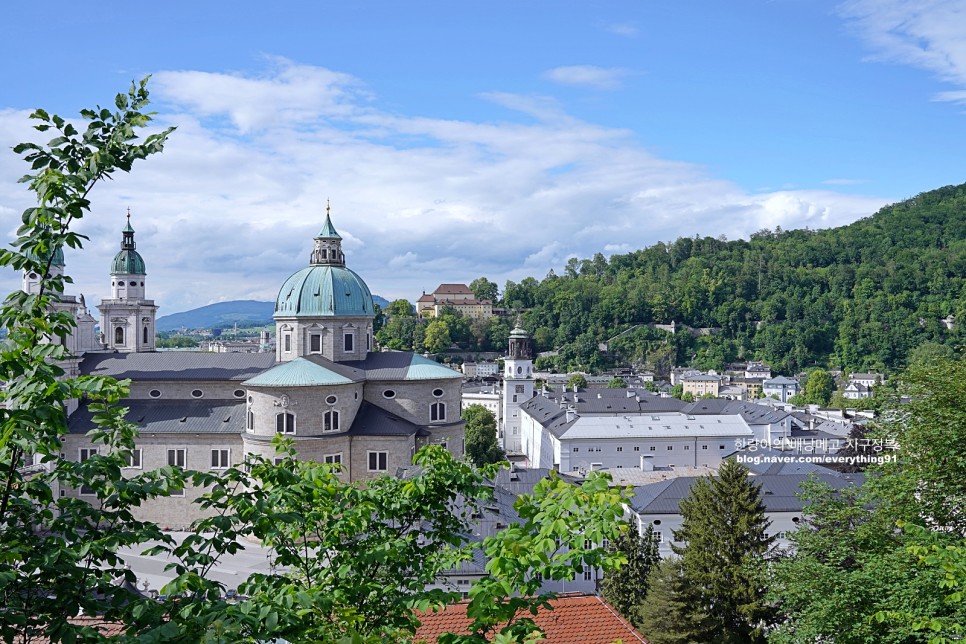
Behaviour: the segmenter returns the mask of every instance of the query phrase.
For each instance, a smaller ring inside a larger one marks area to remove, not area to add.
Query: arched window
[[[122,345],[124,344],[124,329],[121,327],[116,327],[115,332],[115,344]]]
[[[148,328],[144,326],[143,331],[143,338],[142,342],[145,344],[149,343],[148,342]]]
[[[340,429],[339,424],[339,412],[334,410],[324,412],[323,417],[323,431],[336,431]]]
[[[295,434],[295,415],[288,412],[277,414],[276,419],[276,432],[285,434],[290,433]]]
[[[436,421],[442,421],[446,420],[446,404],[442,402],[432,403],[430,410],[431,412],[431,422]]]

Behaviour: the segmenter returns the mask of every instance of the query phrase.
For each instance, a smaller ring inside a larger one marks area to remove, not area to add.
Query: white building
[[[765,397],[777,399],[781,402],[788,402],[788,399],[798,394],[800,390],[800,385],[797,380],[783,376],[777,376],[777,377],[765,380],[762,385],[762,390]]]
[[[503,437],[502,446],[507,454],[521,454],[521,416],[520,405],[534,396],[534,380],[531,349],[527,332],[522,329],[519,320],[510,334],[508,354],[504,361],[503,406]]]
[[[798,463],[772,467],[767,470],[776,472],[750,476],[754,482],[761,485],[762,499],[770,525],[767,533],[776,537],[775,548],[790,549],[789,534],[797,529],[802,523],[804,502],[798,497],[802,483],[813,475],[836,490],[861,484],[862,475],[838,473],[816,465]],[[680,501],[687,497],[696,477],[678,477],[634,488],[634,495],[631,500],[629,510],[630,520],[635,523],[642,534],[650,524],[659,541],[659,552],[663,558],[673,555],[671,544],[683,546],[682,542],[674,541],[674,532],[681,530],[683,519],[679,510]]]
[[[497,422],[497,426],[502,433],[502,393],[500,389],[495,387],[474,387],[470,388],[464,387],[462,393],[461,400],[462,410],[472,405],[478,405],[482,406],[492,413]],[[498,437],[502,437],[501,433]]]
[[[754,440],[754,432],[739,414],[698,416],[680,413],[680,401],[649,396],[643,406],[639,395],[595,398],[597,405],[588,405],[585,412],[578,411],[579,393],[577,403],[567,399],[553,399],[540,394],[521,406],[521,446],[529,467],[555,469],[561,472],[584,472],[601,469],[636,468],[647,471],[661,468],[684,467],[703,467],[716,468],[723,458],[735,452],[738,446]]]

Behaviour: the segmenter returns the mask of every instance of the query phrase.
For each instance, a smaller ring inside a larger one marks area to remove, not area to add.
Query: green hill
[[[938,189],[881,209],[878,213],[847,226],[824,230],[761,230],[748,240],[729,241],[710,237],[683,238],[626,254],[569,261],[563,274],[506,283],[502,305],[527,309],[524,319],[538,350],[560,349],[555,366],[600,369],[616,362],[693,364],[702,368],[722,368],[727,361],[761,358],[784,374],[815,365],[856,370],[902,368],[916,349],[926,343],[931,350],[950,351],[966,343],[961,327],[946,329],[947,315],[966,323],[966,184]],[[672,336],[648,326],[673,322],[699,328],[715,328],[713,335],[697,336],[682,331]],[[599,345],[640,324],[607,346],[608,354],[599,352]]]
[[[232,326],[237,322],[240,327],[260,326],[273,324],[274,302],[266,301],[241,300],[215,303],[187,311],[160,317],[155,324],[158,331],[170,331],[186,328],[190,329],[219,327],[223,328]],[[373,296],[373,302],[384,308],[388,305],[388,301],[378,296]]]

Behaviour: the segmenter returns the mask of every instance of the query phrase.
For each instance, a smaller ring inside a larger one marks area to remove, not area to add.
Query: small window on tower
[[[115,344],[124,345],[124,329],[121,327],[117,327],[115,330]]]
[[[344,336],[344,352],[352,352],[354,349],[354,335],[350,333],[346,333]]]
[[[314,334],[310,336],[310,352],[317,353],[321,352],[321,335]]]

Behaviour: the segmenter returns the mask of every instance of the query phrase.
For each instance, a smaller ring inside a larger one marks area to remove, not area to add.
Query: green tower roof
[[[127,218],[127,223],[122,232],[121,250],[115,256],[112,265],[111,274],[146,274],[144,260],[136,250],[136,245],[134,239],[134,230],[131,226],[130,221],[130,212],[128,209]]]

